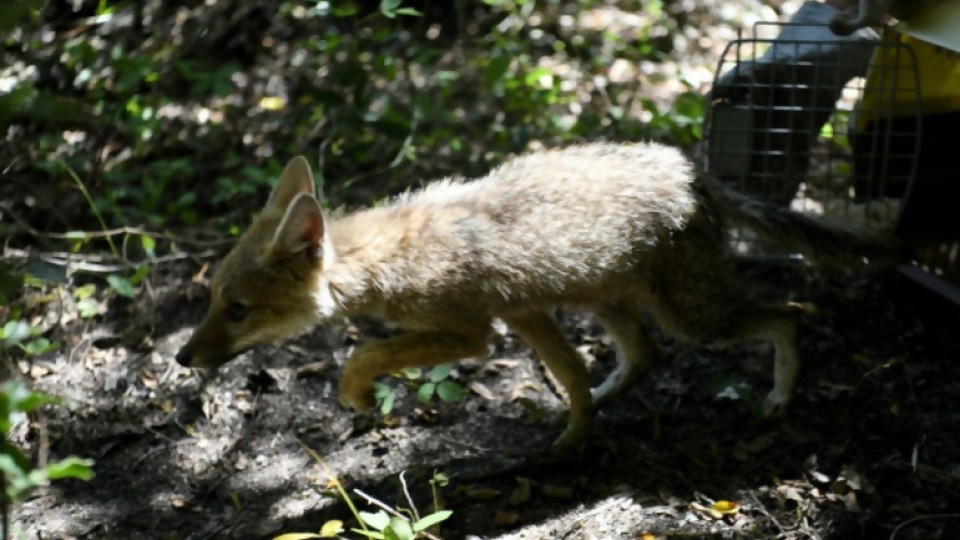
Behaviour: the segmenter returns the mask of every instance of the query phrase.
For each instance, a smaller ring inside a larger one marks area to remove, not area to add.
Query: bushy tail
[[[701,174],[699,180],[717,206],[722,216],[729,224],[747,227],[764,240],[784,249],[798,251],[821,263],[849,262],[866,260],[883,265],[893,264],[902,258],[902,244],[893,234],[823,216],[811,217],[783,208],[770,205],[736,192],[709,175]]]

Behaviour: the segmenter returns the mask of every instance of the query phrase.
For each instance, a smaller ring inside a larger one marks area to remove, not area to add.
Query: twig
[[[191,258],[200,258],[211,257],[217,254],[217,250],[206,250],[198,253],[175,253],[141,261],[128,261],[118,264],[99,264],[84,261],[94,257],[88,257],[76,254],[58,253],[39,253],[34,255],[44,262],[58,266],[64,266],[73,271],[82,271],[94,273],[113,273],[143,266],[151,266]],[[30,251],[11,248],[7,248],[4,253],[4,257],[25,258],[31,258]]]
[[[406,499],[414,518],[415,522],[420,520],[420,516],[416,507],[409,492],[407,484],[404,476],[407,471],[402,471],[399,475],[399,481],[400,481],[403,493]]]
[[[795,528],[796,527],[787,528],[782,525],[765,507],[760,501],[755,494],[750,493],[751,498],[756,506],[757,510],[766,517],[776,526],[780,533],[778,536],[786,532]]]
[[[379,507],[392,515],[406,519],[404,515],[398,511],[382,502],[358,488],[354,488],[353,491],[365,499],[367,503]]]
[[[135,227],[126,226],[98,231],[75,231],[67,233],[49,233],[38,230],[32,226],[9,205],[0,205],[9,216],[23,229],[32,236],[60,240],[84,240],[104,238],[121,235],[137,235],[166,240],[176,243],[205,247],[215,247],[228,245],[235,243],[235,239],[228,238],[213,240],[203,240],[193,239],[165,232],[157,232]]]
[[[894,540],[900,529],[908,525],[918,521],[943,518],[954,519],[960,518],[960,514],[932,514],[928,515],[917,516],[900,523],[892,532],[888,540]]]
[[[62,161],[60,163],[75,182],[101,226],[102,230],[106,231],[109,230],[103,217],[97,208],[84,183],[66,162]],[[120,255],[113,241],[111,236],[105,236],[111,251],[115,257],[119,259]]]
[[[35,419],[37,424],[36,429],[38,443],[37,452],[37,469],[45,469],[48,463],[49,457],[49,438],[47,428],[47,420],[42,408],[35,411]]]

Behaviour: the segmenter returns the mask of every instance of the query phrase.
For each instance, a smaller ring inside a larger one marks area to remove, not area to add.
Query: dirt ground
[[[71,410],[51,410],[14,433],[14,443],[53,459],[72,454],[95,459],[95,477],[90,482],[64,481],[38,491],[14,511],[13,520],[25,539],[148,539],[271,538],[285,532],[315,532],[331,518],[357,526],[345,504],[330,490],[329,476],[338,477],[361,510],[373,510],[355,488],[393,507],[410,508],[399,474],[420,513],[432,511],[429,481],[436,470],[450,479],[438,492],[442,506],[454,512],[437,534],[446,539],[483,538],[831,538],[960,539],[960,411],[960,371],[948,313],[921,319],[915,293],[889,273],[823,276],[792,266],[760,269],[776,289],[817,303],[820,312],[803,324],[802,347],[805,363],[795,406],[783,421],[763,422],[754,413],[756,400],[770,385],[770,349],[764,345],[691,345],[662,339],[668,361],[597,417],[588,448],[579,460],[555,460],[542,453],[564,424],[564,401],[527,349],[507,333],[491,344],[489,360],[464,362],[451,375],[467,391],[459,403],[422,405],[415,400],[416,387],[400,378],[385,381],[401,395],[391,415],[356,416],[336,405],[336,376],[352,346],[388,331],[364,321],[322,329],[292,342],[251,352],[206,378],[176,365],[172,357],[204,310],[206,272],[199,261],[156,269],[152,296],[140,302],[113,306],[98,325],[76,324],[62,355],[19,366],[35,387],[70,399]],[[608,340],[586,314],[563,313],[564,328],[589,359],[597,381],[613,363]],[[710,508],[720,500],[736,504],[726,515]]]

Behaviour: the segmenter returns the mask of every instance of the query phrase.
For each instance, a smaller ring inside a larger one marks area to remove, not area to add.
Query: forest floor
[[[65,398],[71,406],[50,408],[14,428],[10,441],[39,462],[75,455],[94,460],[91,481],[65,480],[37,489],[11,510],[16,539],[267,539],[290,532],[316,532],[330,519],[358,525],[329,480],[337,477],[360,510],[376,511],[356,489],[394,509],[416,507],[422,516],[434,510],[430,479],[444,474],[436,502],[453,513],[436,535],[446,539],[866,539],[919,540],[960,538],[960,378],[955,311],[932,312],[918,291],[890,272],[849,271],[827,275],[787,263],[746,269],[770,283],[770,293],[815,303],[818,312],[805,319],[799,336],[803,361],[796,400],[783,420],[761,421],[755,410],[772,383],[772,351],[766,344],[688,344],[659,335],[666,361],[597,416],[584,455],[568,461],[549,458],[544,451],[565,425],[566,401],[529,350],[504,330],[491,342],[489,357],[461,362],[449,375],[466,392],[457,403],[417,401],[418,381],[396,376],[382,380],[398,396],[390,414],[357,415],[337,405],[336,384],[343,362],[357,345],[390,332],[372,321],[358,320],[319,329],[298,339],[251,351],[209,375],[182,368],[172,359],[206,310],[208,282],[221,252],[189,253],[179,244],[172,261],[153,265],[135,301],[109,293],[78,302],[79,279],[51,289],[35,316],[62,346],[58,352],[13,360],[16,375],[31,387]],[[696,4],[701,18],[686,17],[676,32],[686,45],[640,66],[605,56],[600,66],[623,70],[624,95],[667,107],[678,92],[708,89],[719,52],[740,26],[777,17],[770,6],[800,2],[678,1],[669,4]],[[11,225],[3,250],[18,264],[46,252],[65,252],[63,239],[48,233],[98,229],[72,180],[17,167],[35,163],[44,166],[57,155],[31,157],[37,139],[29,132],[18,140],[0,188],[0,210],[19,210],[25,222]],[[299,108],[259,126],[254,91],[242,106],[229,105],[229,130],[193,146],[157,146],[202,172],[157,195],[164,202],[194,188],[200,215],[229,152],[241,153],[231,166],[253,169],[253,150],[283,136],[314,138],[297,152],[314,152],[320,137],[309,129],[293,130]],[[597,384],[614,364],[609,338],[587,313],[562,312],[563,331],[590,362],[592,383]],[[599,10],[584,35],[629,43],[633,19]],[[253,209],[242,205],[266,190],[259,185],[220,204],[245,220]],[[587,56],[581,83],[597,86],[583,96],[608,95]],[[374,199],[389,192],[376,179],[351,191],[357,199]],[[115,184],[90,184],[94,195],[136,183],[124,177]],[[396,153],[372,144],[370,153],[389,163]],[[165,135],[177,141],[185,130],[165,120]],[[433,167],[443,156],[428,155],[410,168]],[[262,55],[277,64],[296,50]],[[149,169],[132,168],[130,179],[148,178]],[[465,94],[465,111],[474,109],[474,94]],[[258,31],[258,18],[236,17]],[[398,174],[406,188],[421,179]],[[273,69],[249,70],[274,80]],[[113,136],[113,125],[89,131]],[[218,9],[261,3],[220,3]],[[348,148],[340,163],[356,161]]]
[[[170,267],[148,300],[114,307],[96,328],[78,322],[63,355],[21,365],[35,388],[65,397],[75,406],[48,412],[14,434],[14,443],[54,456],[77,455],[94,458],[96,475],[90,482],[64,481],[38,491],[14,511],[14,523],[30,538],[270,538],[285,532],[315,532],[331,518],[355,524],[346,505],[331,491],[330,476],[339,478],[361,509],[376,510],[352,491],[357,488],[390,506],[431,512],[430,478],[440,472],[450,479],[438,492],[443,507],[454,511],[441,530],[442,538],[957,538],[960,526],[955,514],[960,496],[959,366],[955,350],[914,314],[911,291],[887,273],[822,277],[792,266],[759,269],[776,290],[816,302],[820,311],[804,323],[801,340],[804,362],[797,399],[783,421],[761,422],[754,413],[756,400],[770,384],[771,351],[763,343],[717,347],[662,340],[670,359],[597,417],[587,450],[579,460],[555,460],[542,453],[564,424],[565,404],[528,349],[504,332],[491,346],[489,359],[464,361],[450,376],[467,391],[459,402],[421,404],[414,383],[398,377],[385,381],[399,395],[391,415],[356,415],[336,405],[336,376],[352,347],[387,331],[373,323],[329,327],[276,347],[260,347],[206,378],[171,361],[204,311],[206,268],[186,263]],[[568,313],[561,318],[568,335],[590,361],[597,381],[613,362],[608,339],[587,314]],[[711,506],[728,501],[735,511],[717,513]],[[399,482],[401,472],[411,497],[408,501]]]

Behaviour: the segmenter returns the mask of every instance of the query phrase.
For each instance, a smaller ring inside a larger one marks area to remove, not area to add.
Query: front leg
[[[575,454],[581,451],[585,443],[593,412],[592,399],[589,384],[589,375],[583,358],[570,344],[550,314],[542,311],[529,311],[504,316],[503,319],[512,330],[533,349],[567,392],[570,403],[570,410],[566,430],[553,442],[552,451],[557,454],[564,455]]]
[[[419,331],[367,343],[357,348],[344,367],[339,383],[339,401],[343,406],[359,411],[368,410],[375,405],[372,385],[376,377],[410,367],[420,366],[425,367],[459,360],[468,357],[484,355],[486,351],[486,334],[463,334],[440,331]]]

